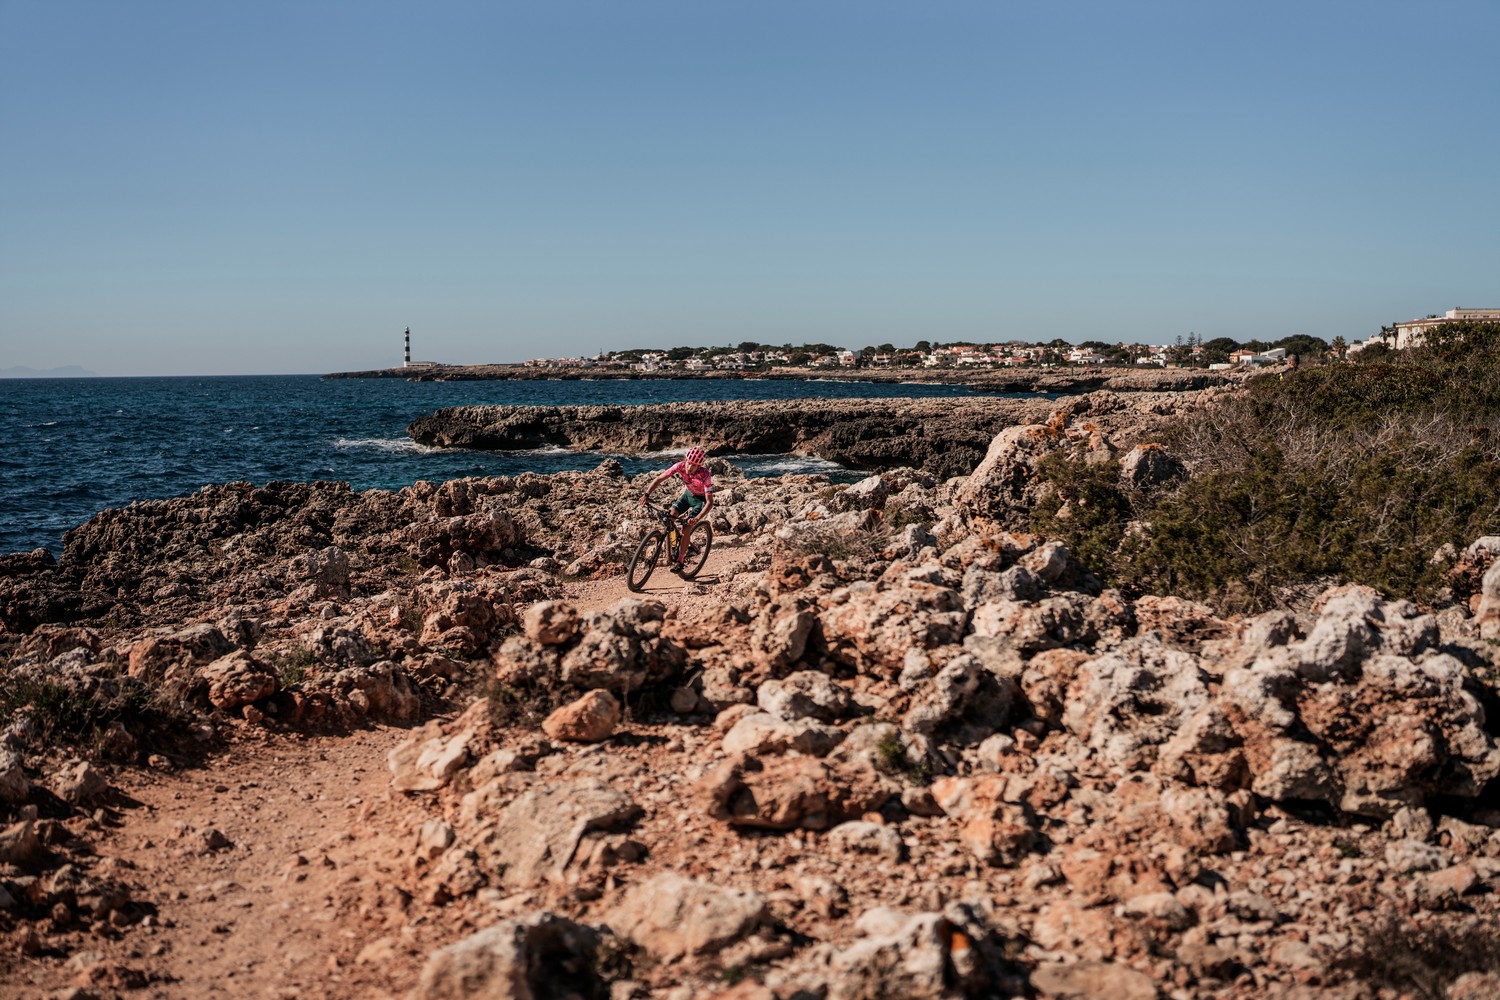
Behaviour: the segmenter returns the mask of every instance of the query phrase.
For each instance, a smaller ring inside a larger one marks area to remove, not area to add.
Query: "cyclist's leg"
[[[688,520],[697,518],[705,504],[704,498],[693,495],[690,491],[685,490],[673,508],[680,517],[683,513],[688,513],[688,519],[684,520],[679,530],[679,543],[678,550],[674,555],[675,562],[680,566],[686,561],[691,525]]]

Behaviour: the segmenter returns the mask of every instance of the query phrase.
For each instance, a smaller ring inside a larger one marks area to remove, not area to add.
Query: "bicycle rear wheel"
[[[705,565],[712,543],[712,528],[706,520],[697,522],[692,528],[688,537],[688,545],[682,575],[689,580],[695,578]]]
[[[644,586],[654,569],[662,549],[664,538],[663,531],[653,530],[643,538],[632,556],[627,568],[627,588],[633,592],[639,592]]]

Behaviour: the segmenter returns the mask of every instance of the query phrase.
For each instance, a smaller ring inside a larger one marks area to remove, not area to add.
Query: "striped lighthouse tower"
[[[404,366],[408,368],[411,364],[410,337],[410,330],[408,326],[405,331]]]

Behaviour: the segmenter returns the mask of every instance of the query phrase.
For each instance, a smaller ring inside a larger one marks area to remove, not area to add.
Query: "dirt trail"
[[[7,971],[0,963],[0,995],[46,995],[80,985],[106,996],[144,975],[147,985],[126,995],[159,998],[235,997],[340,998],[400,995],[415,985],[428,953],[491,921],[467,902],[435,907],[410,899],[412,831],[427,816],[390,787],[387,753],[411,734],[406,728],[379,726],[344,735],[319,736],[279,733],[246,725],[223,752],[201,766],[173,771],[126,769],[112,778],[124,802],[86,832],[99,851],[93,870],[133,886],[132,896],[156,911],[127,934],[80,938],[68,963],[24,959]],[[745,549],[715,548],[697,580],[688,583],[659,567],[640,594],[631,594],[622,575],[567,585],[568,598],[584,610],[605,609],[630,596],[659,600],[690,620],[720,606],[726,569],[748,557]]]
[[[632,597],[659,601],[683,619],[693,620],[717,608],[723,600],[722,591],[730,570],[750,557],[750,550],[716,545],[711,551],[703,569],[693,581],[685,581],[659,563],[640,593],[633,593],[628,589],[623,572],[600,580],[573,582],[566,586],[567,598],[581,610],[601,610],[611,607],[623,598]]]
[[[201,767],[166,773],[139,769],[119,773],[113,782],[128,803],[93,834],[99,856],[97,867],[138,888],[132,895],[157,911],[120,939],[84,940],[64,969],[43,961],[19,968],[23,983],[38,991],[81,985],[109,992],[142,972],[151,982],[135,996],[349,997],[387,994],[414,984],[429,943],[453,935],[442,927],[407,926],[401,882],[406,878],[408,803],[390,793],[386,753],[409,734],[402,728],[377,727],[347,735],[306,737],[247,729],[219,756]]]

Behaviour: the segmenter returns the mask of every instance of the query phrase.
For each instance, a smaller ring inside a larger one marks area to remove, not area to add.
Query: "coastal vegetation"
[[[1444,584],[1445,564],[1432,556],[1446,545],[1459,547],[1500,527],[1500,323],[1447,324],[1419,347],[1398,352],[1366,350],[1352,362],[1257,376],[1247,392],[1173,429],[1162,443],[1192,471],[1175,487],[1158,491],[1133,490],[1121,484],[1117,462],[1086,464],[1079,453],[1057,452],[1042,462],[1041,472],[1054,489],[1033,511],[1034,530],[1061,539],[1102,578],[1132,593],[1159,592],[1209,601],[1228,611],[1256,611],[1287,603],[1299,588],[1339,577],[1391,594],[1431,600]]]

